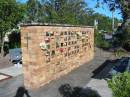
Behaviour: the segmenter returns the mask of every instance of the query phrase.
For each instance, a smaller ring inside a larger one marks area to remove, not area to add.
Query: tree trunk
[[[122,23],[121,25],[117,30],[118,32],[123,33],[124,30],[128,27],[129,19],[125,19]]]
[[[128,26],[129,22],[129,18],[128,18],[124,19],[124,20],[121,26],[123,28],[121,29],[126,29]]]
[[[1,54],[3,58],[4,55],[4,38],[5,37],[1,38]]]

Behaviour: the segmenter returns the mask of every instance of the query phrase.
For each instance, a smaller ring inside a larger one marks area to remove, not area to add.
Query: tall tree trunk
[[[125,35],[127,35],[127,31],[129,26],[128,27],[129,23],[129,19],[127,18],[125,19],[124,19],[123,23],[121,25],[120,29],[118,29],[118,33],[119,31],[122,35],[121,40],[120,38],[121,42],[121,46],[124,46],[125,41],[127,40],[127,36]]]
[[[4,37],[2,37],[1,40],[1,54],[3,58],[4,55]]]
[[[119,32],[123,33],[124,30],[128,27],[129,19],[124,19],[121,25],[117,30]]]
[[[0,37],[1,41],[1,50],[0,48],[1,53],[1,57],[5,56],[4,55],[4,41],[5,33],[1,33],[1,39]]]

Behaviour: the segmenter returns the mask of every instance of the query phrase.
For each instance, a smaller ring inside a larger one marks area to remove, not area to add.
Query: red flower
[[[45,42],[50,42],[50,38],[45,38]]]
[[[61,53],[65,51],[63,50],[65,49],[61,48],[59,49]]]

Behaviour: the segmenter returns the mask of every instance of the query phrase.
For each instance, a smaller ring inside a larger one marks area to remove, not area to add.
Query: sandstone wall
[[[57,26],[33,25],[22,25],[21,28],[21,37],[22,55],[23,65],[24,79],[24,83],[27,88],[37,88],[44,85],[54,79],[58,78],[62,75],[66,74],[75,68],[76,68],[85,63],[93,59],[94,53],[94,29],[91,27],[84,27],[64,26]]]

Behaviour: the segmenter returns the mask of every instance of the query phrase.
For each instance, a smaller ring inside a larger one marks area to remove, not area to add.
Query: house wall
[[[59,78],[59,77],[68,73],[75,68],[76,68],[85,63],[88,62],[93,59],[94,55],[94,28],[90,27],[80,27],[56,25],[51,26],[41,25],[22,25],[21,28],[21,41],[22,53],[23,67],[24,79],[24,83],[27,88],[37,88],[46,84],[55,79]]]

